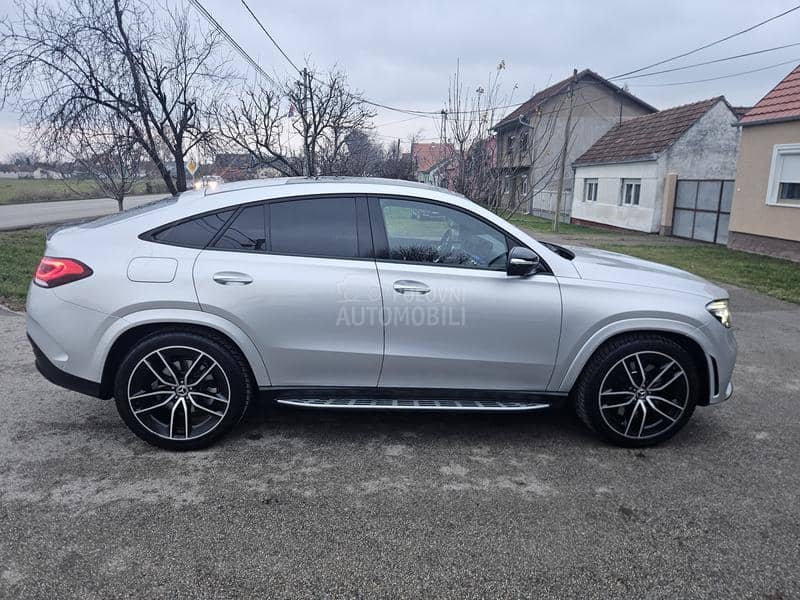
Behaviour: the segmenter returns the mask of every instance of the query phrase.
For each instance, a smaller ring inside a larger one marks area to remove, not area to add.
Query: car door
[[[380,319],[381,303],[376,267],[373,259],[365,198],[336,196],[292,199],[244,206],[198,257],[194,269],[195,284],[202,309],[222,316],[236,324],[251,337],[263,356],[273,386],[376,386],[383,352],[383,331]]]
[[[385,197],[370,199],[377,265],[384,302],[385,349],[380,385],[387,387],[421,387],[545,391],[554,366],[561,327],[561,300],[557,278],[545,272],[526,277],[508,277],[505,271],[507,250],[515,242],[493,225],[464,210],[430,201]]]

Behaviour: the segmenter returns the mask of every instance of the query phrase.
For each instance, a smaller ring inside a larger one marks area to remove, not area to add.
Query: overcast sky
[[[514,102],[522,102],[536,90],[569,75],[573,69],[591,68],[607,78],[673,56],[747,27],[794,6],[794,1],[745,2],[738,0],[671,1],[559,1],[508,0],[504,2],[452,0],[444,1],[392,2],[341,0],[334,2],[272,2],[249,0],[250,5],[294,62],[301,63],[306,57],[322,68],[337,63],[348,75],[352,86],[377,102],[410,109],[438,110],[443,107],[449,76],[460,58],[464,80],[474,87],[485,84],[500,60],[504,60],[503,91]],[[627,81],[631,92],[660,109],[722,94],[734,105],[750,105],[758,100],[800,61],[800,45],[795,47],[723,63]],[[288,65],[237,0],[201,0],[208,10],[268,72],[288,73]],[[800,41],[800,9],[758,29],[678,61],[668,63],[658,69],[695,63]],[[421,130],[424,138],[438,135],[435,123],[427,118],[408,120],[409,116],[382,110],[375,119],[378,133],[386,138],[407,137]],[[0,160],[23,144],[15,114],[0,111]],[[789,61],[784,65],[743,76],[687,85],[660,85],[737,73]]]

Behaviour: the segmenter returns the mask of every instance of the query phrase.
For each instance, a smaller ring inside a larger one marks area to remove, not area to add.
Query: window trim
[[[598,191],[599,187],[599,182],[598,178],[583,178],[583,202],[597,202]],[[591,200],[587,197],[587,193],[590,187],[590,186],[594,186],[594,196]]]
[[[636,207],[640,206],[640,202],[642,182],[641,178],[621,178],[621,190],[620,205],[627,207]],[[626,186],[638,186],[638,192],[635,204],[633,201],[633,196],[630,202],[626,202]]]
[[[800,208],[800,202],[794,203],[782,201],[778,198],[780,182],[777,172],[778,159],[785,155],[800,155],[800,143],[791,143],[787,144],[774,144],[773,149],[768,182],[766,200],[765,205],[795,208]]]
[[[543,269],[536,274],[553,275],[552,271],[545,261],[541,254],[495,224],[480,215],[456,205],[424,197],[387,194],[370,194],[368,197],[370,216],[375,244],[375,263],[382,263],[468,270],[473,271],[505,272],[505,264],[502,269],[476,266],[432,263],[419,261],[396,260],[388,258],[389,252],[388,237],[380,204],[380,199],[396,200],[427,203],[439,206],[460,212],[481,222],[505,237],[508,249],[517,246],[525,247],[535,252],[540,258]]]

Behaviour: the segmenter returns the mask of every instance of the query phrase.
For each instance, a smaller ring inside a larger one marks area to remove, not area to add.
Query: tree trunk
[[[118,211],[121,212],[125,209],[123,205],[124,201],[124,197],[121,196],[116,198],[116,200],[118,204]]]

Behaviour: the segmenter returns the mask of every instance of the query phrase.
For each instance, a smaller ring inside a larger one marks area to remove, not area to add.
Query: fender
[[[258,386],[263,387],[271,385],[266,365],[252,340],[239,327],[227,320],[211,313],[188,309],[151,309],[131,313],[117,319],[103,334],[97,345],[91,359],[92,371],[99,374],[97,380],[102,375],[108,352],[119,337],[128,330],[141,325],[157,323],[172,324],[188,324],[212,328],[227,336],[237,345],[250,365]]]
[[[551,378],[551,385],[548,391],[569,392],[574,385],[590,358],[599,347],[610,338],[623,333],[663,331],[683,335],[697,342],[701,348],[710,348],[710,341],[702,328],[683,321],[664,318],[631,318],[613,322],[604,326],[592,334],[586,342],[562,361],[558,360],[564,367],[557,366]],[[706,356],[706,368],[710,368],[708,356]]]

